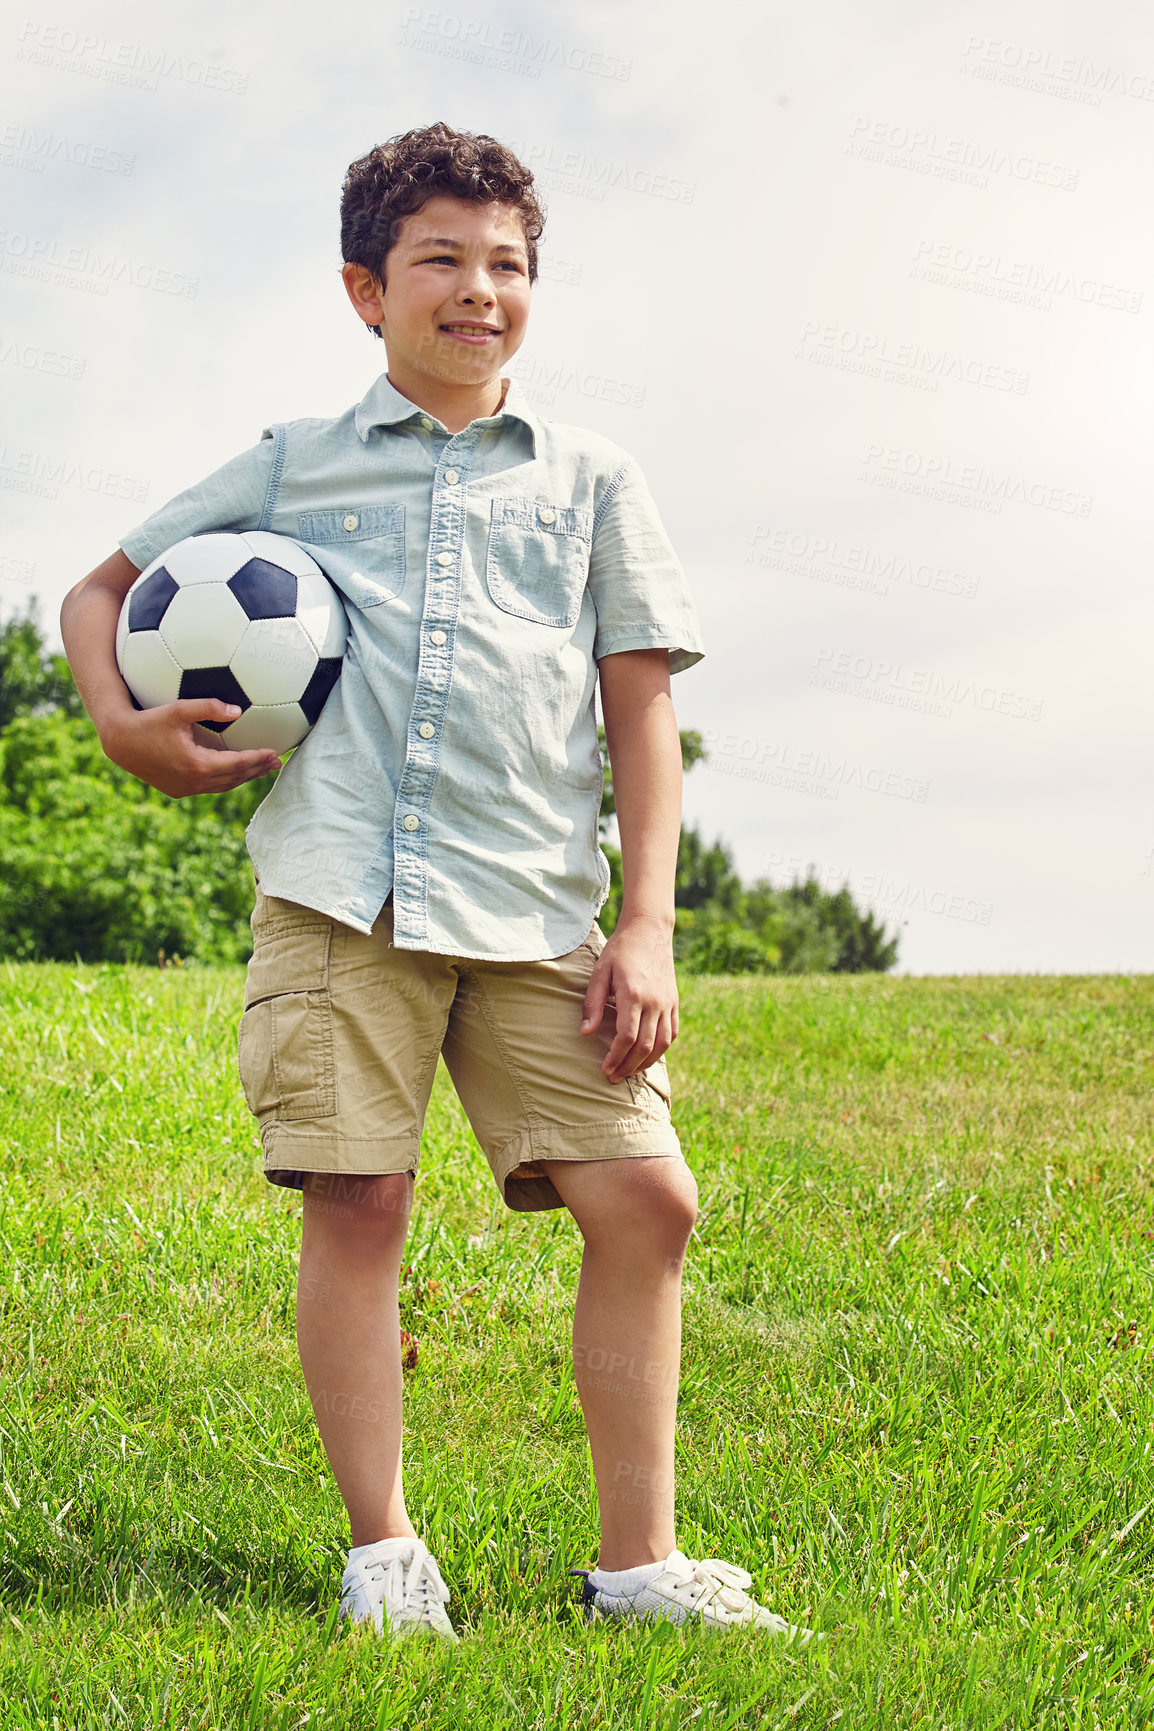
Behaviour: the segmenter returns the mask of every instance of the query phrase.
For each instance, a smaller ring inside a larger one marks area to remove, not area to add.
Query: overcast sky
[[[504,139],[535,168],[549,212],[528,338],[512,366],[542,413],[601,430],[639,458],[688,573],[705,630],[706,660],[673,682],[680,723],[705,734],[711,758],[685,778],[685,817],[730,844],[742,875],[783,881],[812,864],[831,887],[844,881],[901,936],[900,972],[1150,970],[1154,819],[1150,798],[1150,532],[1154,20],[1140,4],[829,3],[492,5],[212,4],[29,4],[0,27],[5,122],[0,137],[1,615],[36,594],[52,637],[63,593],[154,507],[249,444],[271,420],[338,413],[362,395],[385,361],[348,306],[339,278],[338,190],[348,162],[391,134],[439,119]]]

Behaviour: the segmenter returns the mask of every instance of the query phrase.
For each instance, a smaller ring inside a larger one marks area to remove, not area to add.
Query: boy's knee
[[[667,1207],[669,1228],[674,1239],[679,1242],[683,1254],[687,1245],[698,1215],[698,1188],[693,1175],[686,1165],[678,1172],[676,1182],[669,1186]]]
[[[620,1186],[620,1192],[605,1213],[602,1226],[610,1239],[619,1239],[625,1231],[635,1237],[640,1234],[664,1255],[678,1260],[684,1256],[698,1211],[698,1193],[696,1181],[688,1166],[679,1159],[655,1157],[651,1159],[620,1161],[607,1177],[609,1186]]]

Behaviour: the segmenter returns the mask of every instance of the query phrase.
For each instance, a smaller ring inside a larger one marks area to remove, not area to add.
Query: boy
[[[238,1063],[247,1099],[261,1126],[266,1178],[304,1192],[296,1331],[305,1381],[352,1528],[341,1613],[397,1635],[425,1626],[454,1641],[441,1572],[405,1512],[401,1465],[402,1373],[396,1288],[436,1058],[442,1054],[508,1208],[569,1208],[585,1240],[574,1322],[575,1376],[589,1433],[602,1521],[598,1568],[582,1573],[586,1615],[658,1615],[795,1632],[749,1597],[750,1575],[721,1561],[692,1562],[675,1547],[672,1493],[683,1257],[696,1213],[696,1186],[671,1125],[665,1053],[679,1031],[671,941],[682,763],[668,676],[702,658],[687,586],[636,462],[605,438],[536,417],[501,369],[523,342],[544,219],[527,170],[497,141],[439,124],[396,137],[350,167],[342,197],[343,278],[355,312],[384,344],[389,369],[342,418],[288,422],[153,515],[66,597],[60,622],[77,683],[109,758],[173,797],[231,786],[278,768],[273,751],[230,751],[200,725],[235,713],[212,699],[134,710],[112,650],[120,601],[143,565],[189,533],[266,528],[304,543],[344,596],[351,629],[342,674],[312,732],[289,759],[247,831],[257,894]],[[625,873],[621,919],[608,941],[595,923],[609,884],[596,830],[602,781],[593,705],[599,677]]]

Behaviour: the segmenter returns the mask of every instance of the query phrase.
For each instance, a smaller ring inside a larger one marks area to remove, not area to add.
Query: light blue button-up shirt
[[[140,569],[188,534],[261,529],[291,537],[307,549],[343,596],[351,625],[342,672],[314,728],[290,757],[248,827],[247,844],[262,888],[368,933],[391,889],[396,947],[494,960],[533,960],[565,954],[585,940],[608,892],[610,869],[597,840],[602,774],[594,707],[597,658],[617,652],[664,646],[676,673],[703,655],[693,601],[641,470],[625,451],[601,435],[533,415],[516,380],[507,382],[503,409],[455,433],[407,400],[382,375],[357,406],[335,420],[303,419],[267,428],[259,443],[162,507],[119,543]]]

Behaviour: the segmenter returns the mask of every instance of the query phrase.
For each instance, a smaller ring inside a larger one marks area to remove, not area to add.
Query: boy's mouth
[[[495,327],[467,323],[441,324],[440,330],[461,340],[475,344],[482,344],[502,333]]]

